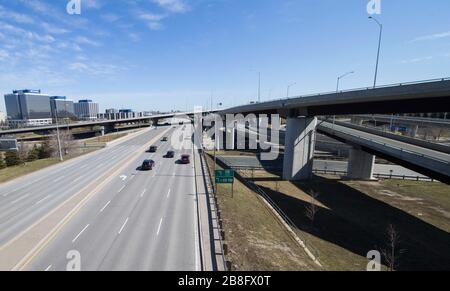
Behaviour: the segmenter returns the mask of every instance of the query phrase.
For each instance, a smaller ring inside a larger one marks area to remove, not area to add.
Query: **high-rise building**
[[[115,114],[119,112],[119,110],[112,108],[110,109],[106,109],[105,112],[107,114]]]
[[[52,124],[52,116],[50,104],[50,95],[41,94],[41,90],[34,90],[26,89],[24,90],[16,90],[11,94],[7,94],[4,96],[7,113],[7,119],[10,126],[36,126]]]
[[[74,102],[72,100],[68,100],[65,96],[51,96],[50,99],[52,113],[52,117],[54,118],[63,119],[73,119],[75,116],[74,106]]]
[[[74,107],[75,113],[79,119],[86,120],[94,120],[98,118],[99,110],[99,104],[95,103],[91,100],[80,100],[79,102],[74,104]]]

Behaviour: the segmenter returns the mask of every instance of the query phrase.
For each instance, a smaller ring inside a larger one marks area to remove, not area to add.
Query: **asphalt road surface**
[[[42,249],[33,256],[26,268],[28,270],[66,270],[70,268],[85,270],[181,270],[186,271],[199,269],[199,253],[197,239],[194,173],[193,165],[181,165],[176,162],[182,153],[192,153],[190,149],[176,151],[175,159],[166,159],[162,156],[171,148],[171,142],[156,142],[160,147],[157,153],[151,154],[141,150],[146,143],[169,129],[169,127],[146,130],[124,142],[75,160],[67,162],[0,186],[0,244],[6,243],[38,219],[56,207],[84,186],[119,163],[131,162],[90,200]],[[143,159],[154,159],[157,167],[151,171],[140,171],[139,167]],[[190,144],[190,135],[187,130],[182,142]],[[170,129],[165,136],[169,136],[174,129]]]

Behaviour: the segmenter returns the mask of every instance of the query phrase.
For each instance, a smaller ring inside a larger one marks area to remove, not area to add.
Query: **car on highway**
[[[143,164],[142,162],[141,170],[145,171],[148,170],[153,170],[153,169],[155,166],[155,161],[151,160],[144,160]]]
[[[182,155],[180,160],[182,164],[190,164],[190,155],[185,154],[183,155]]]
[[[163,142],[167,142],[168,141],[168,137],[163,137],[161,141]]]
[[[168,151],[165,157],[168,158],[174,158],[175,154],[175,152],[173,151]]]
[[[153,153],[157,152],[158,148],[158,147],[154,145],[149,148],[149,152]]]

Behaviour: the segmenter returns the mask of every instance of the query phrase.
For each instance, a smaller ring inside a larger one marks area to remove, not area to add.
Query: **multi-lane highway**
[[[48,227],[50,234],[35,242],[37,247],[31,246],[25,257],[16,265],[16,269],[39,270],[66,270],[69,261],[66,257],[74,251],[81,256],[81,270],[198,270],[200,265],[196,209],[196,194],[193,165],[182,165],[176,162],[182,153],[192,153],[191,149],[176,149],[175,159],[167,159],[162,156],[172,148],[170,140],[166,142],[160,141],[163,136],[170,136],[175,129],[166,127],[155,129],[145,130],[123,142],[75,160],[67,162],[0,186],[0,253],[10,251],[29,232],[38,227],[37,222],[43,220],[68,199],[89,188],[94,193],[70,218],[65,217],[57,227]],[[144,159],[153,159],[156,163],[156,168],[152,171],[143,172],[138,169]],[[191,143],[190,130],[185,130],[182,139],[186,145]],[[160,146],[157,152],[152,154],[145,151],[152,143]]]

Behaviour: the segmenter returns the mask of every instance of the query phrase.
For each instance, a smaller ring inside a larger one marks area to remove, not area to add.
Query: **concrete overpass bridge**
[[[319,124],[317,130],[321,133],[353,146],[350,155],[348,167],[348,178],[367,180],[373,179],[373,173],[375,158],[377,156],[412,170],[445,183],[450,184],[450,147],[444,148],[437,147],[432,143],[413,144],[408,142],[410,139],[401,140],[366,131],[362,128],[357,128],[353,125],[347,126],[349,124],[334,124],[331,122],[324,121]]]
[[[82,122],[67,124],[60,124],[58,128],[63,129],[74,130],[80,128],[97,128],[102,127],[106,133],[115,131],[119,128],[125,128],[127,129],[153,125],[158,124],[159,121],[174,118],[188,116],[189,118],[193,118],[194,112],[183,112],[181,113],[175,113],[156,115],[134,118],[107,120],[99,120],[88,122]],[[48,126],[23,128],[0,131],[0,136],[8,136],[27,133],[39,133],[48,134],[57,129],[57,125],[50,125]],[[213,110],[212,111],[208,111],[205,113],[216,112],[218,110]]]
[[[312,172],[313,158],[315,143],[315,136],[318,123],[318,116],[363,114],[381,114],[431,112],[450,112],[450,79],[442,79],[385,86],[374,88],[366,88],[330,93],[303,96],[235,107],[221,111],[220,114],[278,114],[286,120],[285,152],[283,166],[283,178],[289,180],[297,180],[310,179]],[[355,146],[351,152],[350,160],[354,161],[350,172],[352,176],[364,178],[373,160],[373,156],[367,154],[371,150],[366,146]],[[448,156],[438,156],[439,163],[443,163],[439,168],[441,180],[448,181],[449,169],[445,162]],[[419,158],[413,151],[410,156],[406,152],[398,156],[398,158],[413,167],[419,163],[412,161],[414,155]],[[432,157],[426,167],[431,170],[435,165]],[[344,141],[350,142],[351,133],[347,132]],[[357,138],[353,135],[352,142],[356,145]],[[321,128],[325,128],[327,124],[323,123]],[[335,130],[334,135],[338,135]]]

